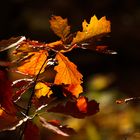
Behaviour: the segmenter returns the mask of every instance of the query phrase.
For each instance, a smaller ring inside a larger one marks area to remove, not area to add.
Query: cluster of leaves
[[[0,131],[10,130],[14,130],[19,127],[20,133],[20,138],[21,140],[24,134],[24,140],[32,139],[39,140],[39,129],[38,124],[35,123],[34,118],[38,119],[40,124],[44,127],[56,133],[64,136],[68,136],[72,133],[74,133],[73,129],[66,126],[62,126],[59,121],[48,121],[42,116],[42,112],[51,112],[60,113],[72,116],[78,118],[83,118],[90,115],[96,114],[99,110],[99,104],[94,100],[89,101],[85,96],[81,95],[83,89],[81,85],[83,76],[78,70],[76,65],[67,58],[64,54],[76,48],[87,49],[92,49],[92,50],[105,53],[110,54],[114,53],[105,46],[96,46],[96,42],[100,40],[103,36],[105,36],[111,31],[110,26],[110,21],[106,20],[106,16],[98,20],[96,16],[92,17],[89,24],[84,20],[82,24],[83,31],[79,31],[75,33],[70,33],[70,27],[67,20],[59,16],[53,16],[50,20],[50,24],[51,28],[58,37],[60,37],[60,40],[50,43],[43,43],[36,41],[27,39],[23,36],[19,37],[11,38],[8,40],[4,40],[0,42],[0,53],[11,48],[15,47],[14,51],[10,53],[15,56],[15,59],[9,62],[0,61],[0,66],[5,68],[5,70],[0,70]],[[11,83],[8,79],[6,70],[19,73],[27,77],[23,79],[17,79]],[[55,74],[55,76],[52,83],[45,80],[45,73],[50,67]],[[26,102],[28,102],[25,105],[21,104],[24,94],[28,94],[29,98]]]

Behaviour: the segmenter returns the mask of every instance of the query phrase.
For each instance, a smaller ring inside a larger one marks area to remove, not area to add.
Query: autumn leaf
[[[39,52],[32,52],[28,55],[34,55],[29,59],[25,60],[24,64],[20,66],[17,68],[19,72],[24,74],[33,76],[38,74],[39,72],[40,71],[40,73],[43,73],[45,69],[46,65],[47,67],[47,61],[45,64],[44,63],[46,61],[48,54],[48,52],[44,50],[40,50]],[[42,67],[43,64],[45,65]],[[41,69],[41,72],[40,70]]]
[[[48,122],[47,123],[46,119],[40,116],[39,115],[40,121],[43,127],[48,129],[48,130],[52,131],[57,134],[64,136],[69,136],[76,133],[75,132],[73,129],[66,126],[63,126],[59,124],[54,122],[55,121],[51,122],[52,121]]]
[[[84,113],[87,113],[87,99],[83,96],[82,96],[78,98],[77,101],[77,106],[79,110],[80,111]]]
[[[24,140],[40,140],[40,135],[39,128],[31,121],[27,121],[27,126],[24,133]]]
[[[53,107],[47,110],[49,112],[59,113],[67,115],[71,115],[72,117],[79,118],[83,118],[87,116],[90,116],[97,113],[98,111],[99,113],[99,102],[98,104],[95,100],[87,101],[89,100],[85,97],[79,97],[77,100],[77,101],[70,100],[66,102],[68,103],[64,104],[61,103],[56,106]]]
[[[15,115],[6,113],[4,110],[0,109],[0,132],[3,131],[7,130],[11,130],[11,128],[12,128],[17,124],[19,120],[18,119]]]
[[[68,26],[68,25],[67,21],[68,23],[67,19],[63,19],[62,17],[58,16],[52,16],[50,20],[50,24],[51,28],[54,32],[56,35],[57,35],[64,41],[66,37],[67,37],[70,32],[70,26]]]
[[[96,16],[95,15],[92,17],[91,18],[89,25],[85,19],[82,24],[83,30],[82,32],[78,31],[75,38],[73,40],[71,44],[75,44],[78,43],[83,42],[96,36],[99,36],[100,35],[109,33],[111,31],[110,26],[110,21],[106,20],[106,17],[105,16],[98,20]]]
[[[7,75],[6,71],[2,70],[0,70],[0,106],[4,108],[4,110],[5,108],[7,112],[14,114],[16,112],[16,108],[15,110],[12,100],[13,93],[12,90],[11,83],[8,78]]]
[[[83,77],[81,73],[77,70],[77,66],[73,63],[66,57],[61,53],[59,53],[61,52],[57,53],[56,58],[58,61],[58,65],[54,67],[54,71],[55,69],[57,73],[55,79],[54,83],[59,85],[62,84],[68,85],[68,87],[66,89],[72,92],[74,96],[75,94],[76,96],[83,91],[81,85],[80,85],[82,82],[82,77]]]
[[[50,88],[51,87],[48,87],[45,83],[39,82],[38,82],[35,87],[35,94],[37,98],[40,98],[42,96],[46,96],[47,94],[48,97],[53,93]]]
[[[68,83],[68,85],[71,84],[81,84],[82,82],[82,77],[83,77],[81,73],[77,70],[77,66],[73,63],[66,57],[61,53],[57,53],[56,58],[58,60],[58,64],[59,65],[55,66],[54,70],[58,71],[57,72],[54,83],[57,84],[62,84],[62,83],[67,85]]]
[[[64,88],[67,90],[73,94],[71,95],[75,95],[73,96],[78,97],[80,92],[81,94],[83,91],[83,87],[79,84],[70,84],[72,85],[68,85],[68,86]]]
[[[6,40],[4,40],[0,41],[0,52],[4,51],[17,46],[23,41],[26,40],[25,36],[21,36],[17,37],[11,37],[10,39]]]

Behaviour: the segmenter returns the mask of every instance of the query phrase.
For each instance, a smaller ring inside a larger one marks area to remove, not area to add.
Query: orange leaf
[[[77,101],[77,106],[79,110],[80,111],[84,113],[87,113],[87,101],[85,97],[82,96],[78,98]]]
[[[59,85],[60,84],[64,84],[69,86],[65,88],[70,91],[73,95],[77,97],[83,90],[80,84],[82,83],[82,77],[83,77],[81,73],[77,70],[77,66],[74,63],[70,62],[68,58],[63,55],[63,54],[59,52],[58,54],[57,52],[56,58],[58,61],[58,65],[54,68],[57,72],[54,83]]]
[[[78,95],[83,92],[83,88],[80,84],[76,84],[74,85],[70,85],[67,87],[65,88],[72,93],[72,95],[76,96],[76,97],[80,96]]]
[[[67,85],[72,84],[81,84],[82,82],[82,77],[83,77],[81,73],[77,70],[77,66],[73,63],[66,57],[61,53],[59,51],[56,56],[57,61],[58,59],[58,64],[59,65],[55,66],[54,70],[58,71],[57,72],[54,83],[57,84],[62,84],[62,83]]]
[[[82,32],[78,31],[75,38],[73,39],[72,44],[79,43],[87,40],[96,36],[109,33],[111,31],[110,26],[110,21],[106,20],[106,17],[105,16],[98,20],[96,16],[94,14],[93,18],[92,16],[89,24],[88,24],[85,19],[82,24],[83,30]]]
[[[40,98],[42,96],[46,96],[47,94],[48,98],[52,93],[51,89],[45,84],[41,82],[38,82],[35,87],[35,91],[36,89],[35,94],[37,98]]]
[[[70,32],[70,26],[68,26],[68,25],[67,21],[68,23],[67,19],[63,19],[62,17],[58,16],[52,16],[50,21],[51,27],[51,28],[54,32],[55,34],[59,36],[62,40],[66,40],[65,39]]]
[[[44,72],[46,65],[47,67],[47,61],[45,64],[43,63],[46,61],[48,54],[48,52],[43,50],[38,51],[40,52],[32,52],[28,54],[30,55],[34,55],[29,59],[25,60],[25,63],[17,68],[19,72],[23,73],[24,74],[34,76],[32,75],[37,75],[39,72],[42,73]],[[43,69],[40,71],[41,68]],[[44,64],[43,68],[42,66]]]

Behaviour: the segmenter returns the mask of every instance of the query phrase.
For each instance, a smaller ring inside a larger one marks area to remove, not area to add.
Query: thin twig
[[[29,112],[32,104],[32,100],[35,92],[36,81],[36,83],[38,78],[43,67],[47,61],[48,59],[46,58],[46,60],[44,62],[41,67],[37,75],[37,74],[34,82],[33,90],[29,99],[29,102],[28,101],[27,109],[25,114],[28,116],[29,115]],[[22,140],[23,135],[26,128],[27,127],[27,122],[26,121],[23,130],[21,130],[22,129],[22,127],[20,127],[20,132],[21,132],[21,134],[19,138],[19,140]],[[22,131],[22,132],[21,132]]]

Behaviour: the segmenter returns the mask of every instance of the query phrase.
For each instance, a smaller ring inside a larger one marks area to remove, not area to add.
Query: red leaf
[[[34,124],[32,123],[34,122],[28,121],[27,124],[27,126],[24,133],[24,140],[40,140],[40,135],[39,128]]]
[[[8,78],[5,71],[0,70],[0,106],[4,108],[7,112],[12,113],[14,114],[16,110],[15,110],[12,100],[12,92],[11,83]]]
[[[61,113],[68,115],[70,115],[76,118],[83,118],[87,116],[89,116],[95,114],[99,111],[99,103],[98,103],[94,100],[88,101],[88,99],[84,97],[86,99],[83,99],[83,97],[80,97],[81,99],[78,99],[78,101],[68,101],[65,105],[63,104],[59,104],[55,107],[51,107],[53,108],[46,110],[50,112]],[[81,103],[80,104],[80,100],[82,101],[83,100],[85,101]]]
[[[16,116],[12,114],[9,114],[5,113],[1,108],[0,111],[0,133],[1,131],[10,130],[14,130],[10,128],[13,128],[16,124],[17,126],[17,124],[19,121]]]

